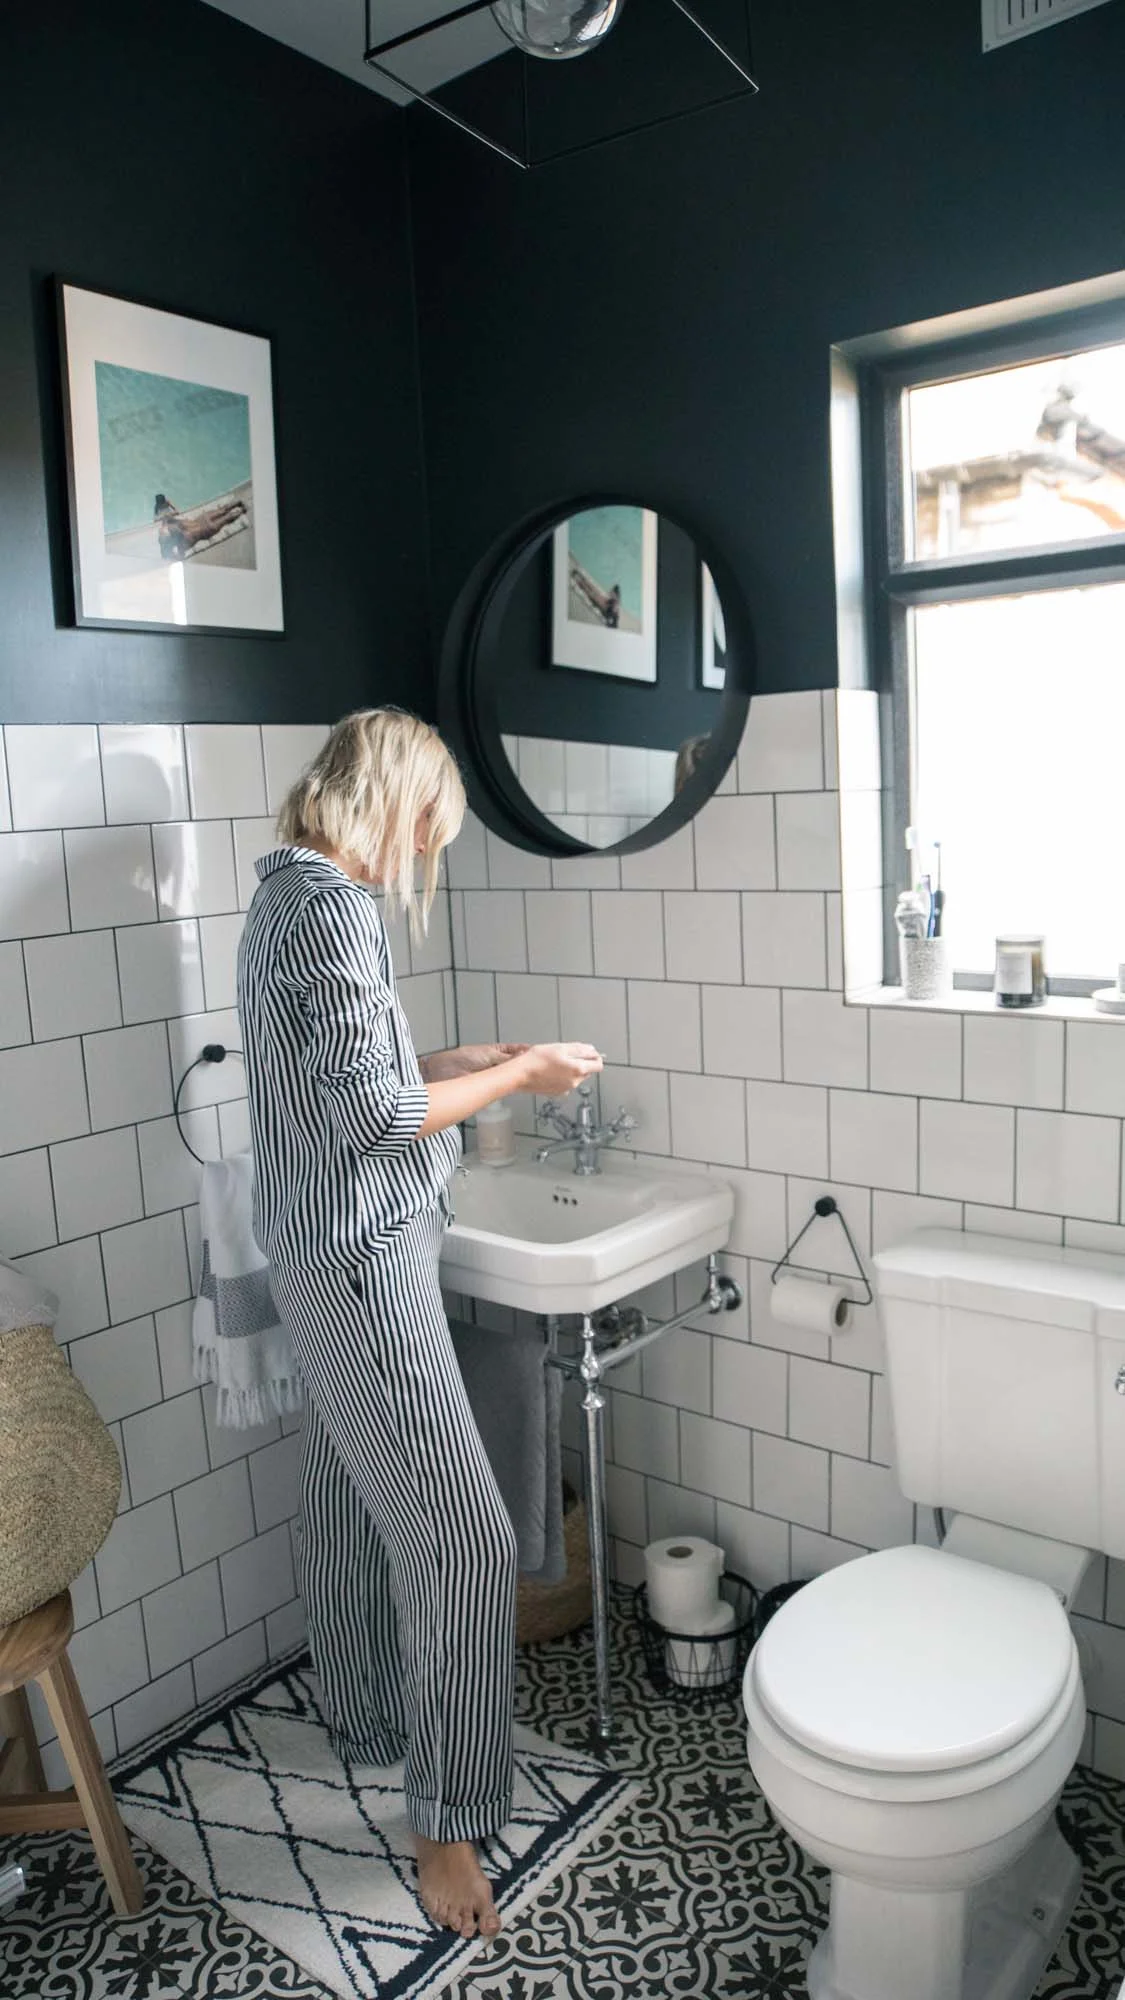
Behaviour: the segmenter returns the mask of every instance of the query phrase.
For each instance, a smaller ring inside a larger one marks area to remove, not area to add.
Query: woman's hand
[[[426,1084],[472,1074],[488,1069],[525,1053],[530,1045],[518,1043],[463,1045],[461,1047],[424,1056],[419,1063]]]
[[[520,1089],[547,1095],[565,1094],[587,1078],[599,1072],[603,1068],[602,1056],[592,1045],[578,1042],[531,1045],[520,1058],[521,1080]]]
[[[517,1092],[534,1092],[546,1095],[564,1094],[602,1068],[602,1056],[588,1043],[554,1043],[529,1046],[511,1045],[482,1045],[473,1050],[444,1051],[438,1058],[428,1058],[424,1067],[428,1089],[428,1110],[414,1137],[419,1140],[473,1116],[485,1106]],[[456,1075],[436,1073],[432,1063],[475,1058],[476,1068],[461,1068]]]

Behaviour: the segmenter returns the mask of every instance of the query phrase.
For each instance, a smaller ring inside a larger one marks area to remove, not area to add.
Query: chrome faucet
[[[555,1100],[546,1100],[537,1114],[539,1119],[551,1123],[559,1136],[547,1142],[537,1150],[535,1157],[540,1164],[556,1151],[573,1148],[575,1155],[574,1173],[586,1178],[600,1172],[598,1157],[600,1151],[614,1143],[617,1138],[630,1135],[638,1123],[622,1106],[609,1123],[599,1126],[595,1121],[590,1084],[578,1086],[578,1115],[575,1119],[562,1112]]]

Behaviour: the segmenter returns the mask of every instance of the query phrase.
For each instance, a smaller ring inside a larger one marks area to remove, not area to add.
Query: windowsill
[[[906,1001],[900,987],[879,986],[847,992],[846,1004],[873,1007],[897,1008],[903,1011],[984,1014],[1013,1019],[1073,1020],[1125,1027],[1125,1015],[1105,1013],[1097,1008],[1090,997],[1071,995],[1049,995],[1040,1006],[1018,1009],[1005,1009],[997,1006],[992,992],[988,990],[956,989],[943,998],[920,1001]]]

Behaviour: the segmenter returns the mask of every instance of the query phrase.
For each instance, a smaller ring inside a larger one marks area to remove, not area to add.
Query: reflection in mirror
[[[508,581],[486,657],[476,659],[477,694],[496,725],[509,783],[560,832],[586,847],[608,848],[639,833],[666,810],[703,761],[722,713],[728,677],[728,625],[714,580],[691,536],[676,524],[639,505],[590,506],[571,514],[532,547]]]

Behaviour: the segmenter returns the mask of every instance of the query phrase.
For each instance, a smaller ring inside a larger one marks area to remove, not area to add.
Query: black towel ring
[[[194,1069],[205,1063],[214,1064],[223,1062],[228,1055],[243,1056],[239,1048],[230,1048],[218,1043],[206,1044],[201,1052],[185,1070],[179,1080],[174,1096],[173,1113],[181,1142],[200,1166],[207,1164],[191,1145],[186,1136],[181,1122],[180,1099],[185,1083]]]
[[[845,1218],[834,1197],[826,1194],[816,1199],[813,1206],[813,1212],[771,1272],[771,1284],[776,1284],[779,1273],[789,1262],[793,1252],[815,1220],[835,1215],[841,1224],[856,1266],[856,1273],[864,1286],[865,1298],[855,1303],[873,1304],[873,1292]]]

